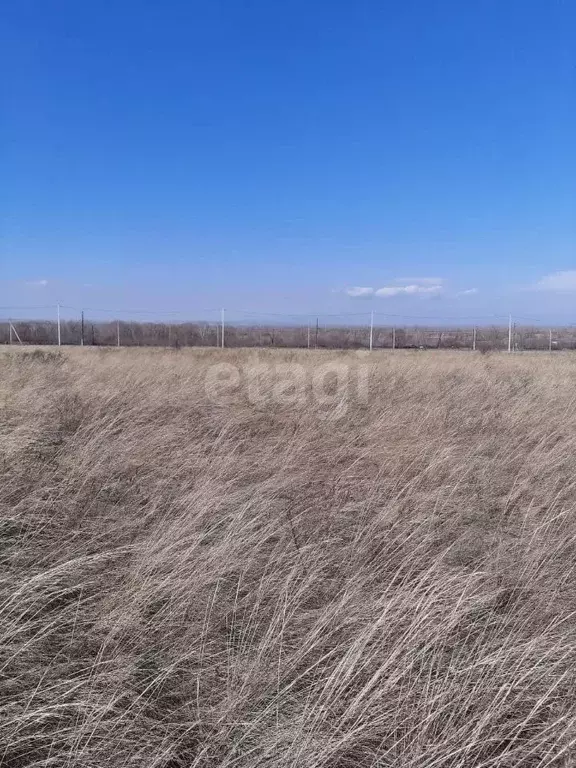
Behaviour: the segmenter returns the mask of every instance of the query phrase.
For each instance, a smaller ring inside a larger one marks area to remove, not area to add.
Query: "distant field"
[[[12,768],[51,766],[80,768],[232,768],[272,766],[287,768],[541,768],[576,765],[576,359],[571,355],[517,355],[414,352],[354,352],[258,350],[28,349],[0,350],[0,612],[0,765]]]

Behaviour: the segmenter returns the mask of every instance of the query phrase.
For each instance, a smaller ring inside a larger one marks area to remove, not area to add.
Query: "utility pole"
[[[82,309],[81,316],[81,346],[84,346],[85,340],[85,327],[84,312]]]
[[[315,341],[315,347],[317,350],[318,346],[318,342],[319,326],[319,320],[320,319],[316,318]]]
[[[118,319],[116,324],[117,328],[117,347],[120,347],[120,324]]]
[[[512,316],[513,315],[509,314],[508,336],[508,353],[512,353]]]
[[[473,331],[473,343],[472,347],[473,351],[476,351],[476,347],[477,331],[476,326],[474,326]]]
[[[22,341],[16,329],[11,321],[10,322],[10,343],[12,343],[12,332],[16,337],[16,338],[20,345],[22,345]]]
[[[225,346],[225,311],[223,307],[221,310],[221,344],[222,350]]]
[[[553,351],[552,350],[552,329],[550,329],[549,332],[549,352]]]
[[[9,318],[9,344],[12,345],[13,341],[13,329],[11,320]]]
[[[374,316],[374,312],[372,309],[370,319],[370,330],[369,347],[370,351],[373,351],[373,336]]]
[[[58,342],[58,346],[61,346],[61,328],[60,309],[60,305],[58,302],[57,307],[57,330]]]

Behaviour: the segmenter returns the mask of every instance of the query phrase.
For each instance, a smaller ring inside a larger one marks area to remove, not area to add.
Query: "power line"
[[[54,310],[56,305],[37,305],[35,306],[0,306],[0,310],[30,310],[47,309]]]
[[[461,316],[439,315],[434,315],[428,316],[424,315],[392,314],[375,311],[374,314],[376,316],[409,319],[424,319],[447,320],[447,319],[454,320],[482,320],[480,319],[490,320],[507,318],[509,315],[489,315],[485,316],[479,315]],[[367,315],[368,313],[363,313]]]
[[[473,315],[429,315],[402,313],[390,313],[377,310],[367,310],[362,312],[320,313],[316,312],[294,313],[266,312],[227,308],[226,312],[230,315],[240,315],[246,318],[281,318],[295,320],[300,319],[307,322],[315,318],[327,319],[366,318],[367,325],[372,314],[375,319],[386,318],[407,322],[414,321],[433,321],[437,322],[448,321],[458,322],[475,321],[508,321],[508,314]],[[70,305],[60,304],[60,308],[76,312],[90,312],[117,315],[140,315],[159,318],[182,316],[189,318],[194,314],[213,313],[217,316],[211,321],[217,322],[222,308],[204,308],[200,307],[183,309],[160,309],[93,307],[78,307]],[[56,312],[56,305],[7,305],[0,307],[0,311],[46,311]],[[550,321],[550,316],[527,316],[514,314],[514,320],[526,322],[559,325],[562,321],[560,315],[553,315],[554,322]],[[576,324],[573,317],[565,316],[564,327],[570,327]],[[210,319],[197,319],[192,322],[211,322]],[[232,318],[230,322],[238,322]],[[28,320],[34,321],[33,317]]]
[[[157,310],[135,309],[102,308],[86,307],[77,307],[61,304],[61,308],[77,311],[110,313],[117,314],[137,314],[160,315],[168,315],[189,314],[191,309],[181,310]],[[222,308],[205,309],[207,308],[198,308],[194,311],[201,312],[220,312]]]
[[[238,314],[250,317],[262,317],[295,318],[309,319],[315,317],[325,318],[370,317],[372,311],[358,312],[326,313],[311,312],[299,313],[259,312],[233,308],[227,308],[227,312]],[[445,315],[418,315],[386,313],[374,310],[374,316],[417,320],[421,319],[434,320],[490,320],[507,318],[507,315],[469,315],[465,316]],[[162,310],[130,309],[83,307],[82,308],[61,304],[62,308],[78,311],[120,314],[169,315],[177,315],[190,314],[191,310]],[[221,308],[195,308],[193,312],[207,312],[220,313]]]

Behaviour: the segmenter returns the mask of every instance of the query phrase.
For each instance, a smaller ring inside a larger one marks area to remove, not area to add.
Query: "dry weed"
[[[469,353],[377,353],[361,358],[354,354],[188,350],[180,352],[82,349],[58,355],[5,352],[0,357],[2,484],[0,492],[0,764],[9,768],[39,767],[252,768],[275,765],[287,768],[491,768],[571,766],[576,763],[576,495],[575,359],[570,356],[475,356]],[[326,418],[307,383],[304,404],[250,403],[242,378],[233,398],[210,398],[204,383],[211,364],[251,365],[297,363],[312,377],[321,361],[351,366],[353,380],[359,365],[369,364],[368,401],[348,390]]]

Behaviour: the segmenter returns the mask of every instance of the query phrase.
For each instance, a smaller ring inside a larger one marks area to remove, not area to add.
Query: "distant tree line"
[[[186,347],[212,347],[221,345],[221,328],[219,324],[202,322],[160,323],[127,321],[93,322],[89,320],[67,320],[61,322],[60,332],[62,345],[113,346],[137,347],[141,346]],[[242,325],[229,323],[225,327],[225,347],[256,347],[347,349],[367,349],[369,345],[369,329],[365,326],[341,326],[335,325],[299,326]],[[477,351],[505,350],[508,346],[508,328],[499,326],[457,329],[416,327],[378,327],[373,330],[373,348],[471,349],[475,343]],[[56,321],[21,320],[11,321],[0,321],[0,344],[54,345],[58,343],[58,330]],[[549,329],[535,327],[516,327],[513,334],[513,348],[519,350],[576,349],[576,328],[555,329],[551,337]]]

